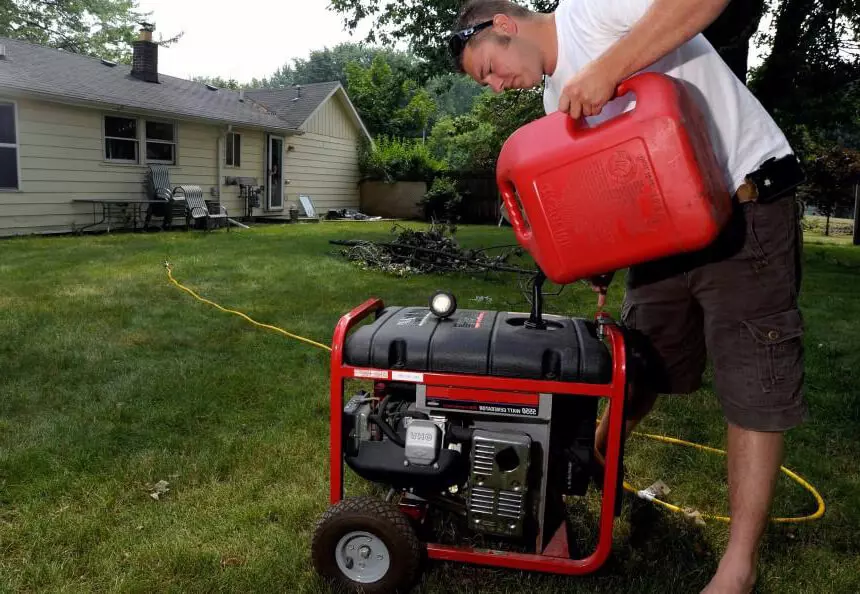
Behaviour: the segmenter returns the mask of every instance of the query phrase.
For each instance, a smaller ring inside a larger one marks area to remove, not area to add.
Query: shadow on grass
[[[654,591],[677,592],[697,592],[706,584],[716,567],[718,557],[713,554],[701,528],[692,525],[684,520],[665,514],[648,503],[627,495],[625,499],[622,517],[616,520],[612,553],[606,563],[595,573],[583,576],[563,576],[443,562],[428,562],[422,582],[416,591],[425,593],[448,592],[454,593],[483,592],[509,593],[530,591],[551,592],[650,592]],[[574,504],[571,511],[574,517],[575,557],[586,557],[596,546],[597,514],[590,511],[597,498],[589,496],[589,505]]]

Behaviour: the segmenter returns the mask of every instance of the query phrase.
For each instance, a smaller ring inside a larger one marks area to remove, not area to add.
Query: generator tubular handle
[[[383,301],[378,298],[370,298],[340,318],[335,330],[335,336],[341,335],[344,336],[356,325],[371,313],[381,310],[384,306]]]
[[[343,388],[345,376],[343,372],[343,351],[347,335],[350,331],[371,313],[378,312],[384,308],[384,302],[378,298],[371,298],[341,317],[335,329],[332,341],[330,372],[330,392],[329,415],[330,419],[329,438],[329,457],[330,479],[329,497],[331,505],[343,499],[343,469],[342,442]]]

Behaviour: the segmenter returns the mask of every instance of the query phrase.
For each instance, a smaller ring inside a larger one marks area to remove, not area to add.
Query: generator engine
[[[355,367],[355,376],[373,380],[373,390],[354,395],[344,406],[342,433],[344,462],[362,478],[393,488],[410,501],[458,511],[471,532],[525,542],[531,550],[542,550],[564,518],[564,495],[585,495],[591,478],[598,399],[591,396],[531,392],[517,386],[518,379],[603,384],[611,382],[612,361],[593,321],[561,316],[531,314],[437,307],[429,307],[386,307],[374,322],[357,329],[344,344],[344,362]],[[428,384],[422,379],[425,373],[479,376],[498,379],[494,387]]]

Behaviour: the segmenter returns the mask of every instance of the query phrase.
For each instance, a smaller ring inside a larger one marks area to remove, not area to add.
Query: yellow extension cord
[[[823,516],[826,508],[824,500],[815,487],[796,473],[784,466],[780,466],[780,470],[791,479],[811,493],[817,503],[817,510],[813,513],[805,516],[795,517],[774,517],[769,520],[774,523],[802,523],[817,520]],[[669,444],[691,447],[708,452],[722,455],[726,455],[726,451],[708,446],[666,436],[635,432],[631,435],[642,437]],[[636,495],[641,498],[651,501],[674,512],[687,516],[697,510],[687,510],[664,501],[632,486],[627,481],[623,481],[623,486],[625,490]],[[731,517],[698,512],[698,516],[704,520],[710,520],[728,523],[731,521]],[[604,465],[603,457],[595,451],[599,464]]]
[[[198,300],[214,307],[221,311],[239,316],[255,326],[277,332],[283,335],[330,352],[331,348],[328,346],[310,339],[293,334],[275,326],[261,323],[254,320],[242,312],[225,308],[216,303],[202,297],[189,288],[176,281],[172,274],[172,268],[169,262],[164,262],[168,277],[172,284],[191,295]]]
[[[221,311],[239,316],[255,326],[274,331],[286,336],[327,351],[331,351],[330,347],[321,343],[288,332],[276,326],[261,323],[254,320],[242,312],[222,307],[216,303],[202,297],[191,289],[176,281],[172,274],[172,268],[169,262],[165,262],[168,278],[171,283],[200,301],[216,308]],[[781,517],[771,518],[771,522],[778,523],[799,523],[817,520],[825,514],[825,502],[815,487],[788,468],[781,466],[780,470],[791,479],[811,493],[817,502],[817,510],[809,515],[798,517]],[[631,435],[639,436],[669,444],[691,447],[708,452],[723,455],[727,453],[723,450],[666,436],[634,432]],[[690,515],[687,510],[647,494],[645,490],[638,490],[624,480],[624,489],[642,498],[646,499],[674,512],[685,515]],[[711,520],[729,523],[731,517],[703,513],[699,512],[697,516],[705,520]],[[603,457],[597,454],[600,464],[604,463]]]

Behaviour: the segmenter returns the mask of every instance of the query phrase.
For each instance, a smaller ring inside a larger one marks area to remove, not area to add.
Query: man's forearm
[[[702,31],[715,20],[728,4],[730,0],[654,0],[653,4],[637,23],[633,26],[627,35],[616,43],[598,59],[602,68],[607,68],[620,81],[649,66]]]

